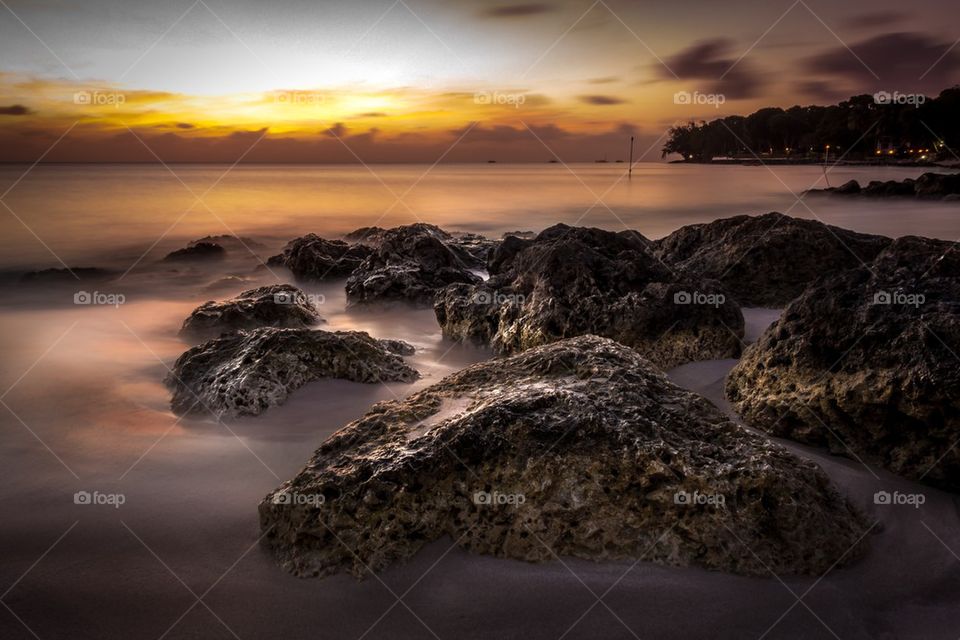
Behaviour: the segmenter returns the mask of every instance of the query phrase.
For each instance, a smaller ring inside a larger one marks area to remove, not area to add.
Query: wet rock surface
[[[413,556],[423,544],[446,535],[471,552],[536,562],[554,560],[554,554],[598,560],[638,558],[679,566],[693,565],[745,574],[823,574],[839,557],[850,563],[860,555],[867,526],[817,466],[732,423],[704,398],[678,387],[633,350],[604,338],[582,336],[469,367],[401,401],[381,403],[327,439],[300,473],[267,496],[259,507],[264,539],[285,569],[301,577],[347,572],[360,576]]]
[[[315,307],[301,290],[295,286],[283,284],[265,286],[243,292],[233,298],[223,301],[208,301],[193,311],[184,322],[180,331],[181,336],[192,338],[209,338],[240,329],[254,329],[262,327],[295,328],[305,328],[320,322],[321,318]]]
[[[194,262],[200,262],[220,260],[226,257],[226,249],[218,243],[202,241],[193,243],[184,248],[176,250],[168,254],[164,257],[163,262],[175,263]]]
[[[419,376],[395,351],[411,352],[411,346],[401,347],[398,341],[382,342],[363,332],[332,332],[303,329],[260,328],[255,330],[235,332],[194,347],[179,357],[165,383],[173,392],[171,407],[176,414],[213,414],[217,416],[258,415],[270,407],[283,403],[291,392],[314,380],[325,378],[339,378],[362,383],[411,382]]]
[[[347,281],[346,288],[348,302],[352,304],[404,301],[420,305],[430,305],[438,289],[454,283],[478,283],[482,279],[469,270],[476,261],[465,247],[457,244],[450,235],[433,225],[416,224],[387,230],[373,251],[353,273]]]
[[[289,242],[281,254],[271,257],[266,264],[270,266],[282,266],[290,270],[296,278],[306,281],[322,281],[327,279],[346,278],[373,252],[367,245],[360,243],[351,243],[340,240],[327,240],[312,233]]]
[[[830,448],[833,452],[879,464],[895,473],[955,491],[960,490],[960,453],[954,445],[960,440],[960,288],[960,254],[952,243],[906,236],[895,241],[866,268],[853,269],[824,278],[789,305],[780,317],[746,353],[727,379],[727,396],[748,423],[778,436]]]
[[[953,201],[955,196],[960,195],[960,174],[948,174],[928,172],[915,179],[910,178],[900,181],[891,180],[887,181],[870,181],[867,185],[862,187],[857,181],[852,180],[839,187],[811,191],[811,193],[853,196],[876,197],[912,197],[926,199],[940,199]]]
[[[760,216],[740,216],[684,227],[656,242],[656,252],[659,258],[681,273],[690,277],[719,280],[742,305],[777,308],[785,306],[821,275],[856,267],[872,260],[892,241],[888,238],[858,233],[812,220],[794,218],[778,213],[770,213]]]
[[[560,224],[546,230],[531,240],[509,235],[490,255],[488,266],[491,276],[486,282],[459,284],[446,288],[436,296],[434,310],[446,338],[491,345],[497,353],[508,354],[576,335],[593,334],[609,337],[631,347],[665,368],[696,360],[728,358],[739,355],[743,330],[743,315],[718,283],[695,279],[677,279],[672,271],[654,256],[650,241],[633,231],[617,233],[596,229],[571,227]]]

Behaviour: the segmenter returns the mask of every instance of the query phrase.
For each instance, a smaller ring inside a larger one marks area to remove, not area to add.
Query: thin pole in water
[[[632,178],[633,160],[634,140],[634,136],[631,136],[630,142],[629,165],[628,174],[628,178]]]

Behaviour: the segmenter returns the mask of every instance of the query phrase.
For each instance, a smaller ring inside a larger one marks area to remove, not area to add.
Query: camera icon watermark
[[[698,489],[690,493],[684,490],[680,490],[674,493],[674,504],[684,506],[711,506],[720,507],[725,505],[725,498],[724,494],[700,493]]]
[[[501,493],[497,491],[491,492],[480,491],[473,494],[473,500],[474,504],[482,506],[518,506],[524,504],[526,501],[525,495],[521,493]]]
[[[712,106],[718,110],[726,101],[725,94],[715,93],[702,93],[698,91],[691,92],[685,91],[680,91],[674,94],[673,99],[674,104],[679,105],[703,105]]]
[[[873,95],[875,104],[882,105],[911,105],[918,108],[927,101],[927,97],[923,94],[909,93],[901,93],[898,91],[891,92],[885,91],[879,91]]]
[[[326,503],[326,497],[320,493],[283,492],[274,496],[272,502],[279,505],[299,505],[319,507]]]
[[[914,293],[907,293],[900,291],[886,292],[888,291],[876,291],[873,296],[873,305],[891,305],[912,306],[916,308],[924,304],[926,299],[924,294]]]
[[[522,305],[525,301],[525,296],[521,294],[505,294],[498,292],[484,290],[475,293],[471,298],[471,303],[477,305],[485,305],[498,306],[506,304],[517,304]]]
[[[278,91],[273,94],[275,103],[284,105],[297,106],[318,106],[326,103],[327,99],[326,95],[320,92],[306,91]]]
[[[922,493],[902,493],[898,491],[890,492],[879,490],[874,495],[874,504],[884,506],[911,506],[918,510],[926,501],[926,496]]]
[[[76,291],[73,296],[73,303],[76,305],[90,305],[111,306],[118,307],[126,302],[126,298],[124,294],[116,293],[107,293],[96,291],[91,292],[85,291]]]
[[[512,106],[518,110],[526,102],[527,96],[522,93],[510,93],[495,91],[479,91],[474,94],[474,103],[478,105],[491,106]]]
[[[685,291],[674,292],[673,301],[675,305],[702,305],[713,306],[716,308],[725,304],[726,298],[724,294],[708,294],[696,291],[691,292]]]
[[[105,92],[97,90],[92,91],[82,90],[74,93],[73,98],[74,104],[82,106],[111,106],[118,108],[127,102],[125,94],[118,92]]]
[[[125,494],[119,493],[102,493],[98,491],[89,492],[81,490],[73,494],[73,502],[77,505],[111,506],[118,510],[126,501]]]

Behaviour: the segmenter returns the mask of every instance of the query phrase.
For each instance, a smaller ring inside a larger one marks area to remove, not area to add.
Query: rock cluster
[[[739,216],[706,223],[686,226],[656,242],[656,255],[673,268],[690,277],[717,280],[744,306],[781,308],[803,292],[805,288],[820,276],[859,266],[874,259],[892,240],[884,237],[862,234],[824,224],[818,221],[794,218],[778,213],[771,213],[761,216]]]
[[[346,289],[348,303],[363,304],[380,302],[405,301],[421,305],[431,304],[437,291],[452,283],[479,283],[482,279],[471,271],[471,255],[466,247],[453,242],[451,236],[433,225],[416,224],[390,229],[384,233],[370,255],[362,262],[347,280]]]
[[[531,240],[508,235],[487,260],[490,277],[486,282],[466,282],[447,287],[437,295],[434,308],[445,337],[490,345],[499,353],[508,354],[576,335],[594,334],[612,338],[639,351],[660,366],[667,368],[691,361],[739,356],[744,321],[740,310],[718,283],[698,279],[680,279],[652,253],[651,243],[636,232],[615,233],[598,229],[569,227],[561,224],[547,229]]]
[[[362,332],[332,332],[303,329],[262,328],[228,334],[190,349],[178,358],[166,382],[173,392],[171,407],[176,414],[213,414],[217,416],[258,415],[271,406],[282,404],[291,392],[311,381],[323,378],[340,378],[361,383],[410,382],[418,377],[417,372],[408,366],[397,352],[410,353],[413,347],[398,341],[379,341]]]
[[[184,322],[179,335],[194,339],[212,337],[239,329],[254,329],[262,327],[295,328],[304,328],[318,323],[321,319],[315,307],[300,289],[291,285],[282,284],[266,286],[242,292],[236,297],[223,301],[208,301],[194,310]]]
[[[960,255],[953,243],[906,236],[895,241],[869,265],[834,274],[817,282],[789,305],[780,317],[746,353],[727,379],[727,396],[748,423],[778,436],[829,448],[835,452],[882,465],[899,475],[960,491],[960,452],[955,446],[960,438],[960,272]]]
[[[915,179],[880,181],[870,181],[867,186],[863,187],[855,180],[851,180],[839,187],[814,190],[814,193],[825,193],[839,195],[857,195],[869,197],[913,197],[927,199],[944,199],[955,200],[960,198],[960,174],[948,174],[928,172]]]
[[[530,561],[550,561],[556,555],[601,560],[641,557],[669,565],[693,565],[751,575],[822,574],[840,557],[845,563],[857,558],[865,544],[858,541],[867,527],[855,509],[836,491],[819,468],[729,421],[708,400],[673,385],[667,377],[634,351],[607,339],[584,335],[469,367],[401,401],[381,403],[325,441],[302,471],[265,498],[258,509],[265,541],[286,569],[301,577],[347,572],[360,576],[409,557],[427,542],[446,536],[472,552]]]

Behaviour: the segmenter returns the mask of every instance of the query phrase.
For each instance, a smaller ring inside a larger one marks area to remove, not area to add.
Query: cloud
[[[4,106],[0,106],[0,116],[6,115],[7,116],[23,116],[30,115],[34,112],[22,104],[13,104],[15,105]]]
[[[937,93],[945,87],[953,85],[960,77],[960,50],[950,48],[954,44],[923,33],[909,33],[899,32],[879,35],[852,45],[850,49],[839,46],[807,59],[803,65],[810,71],[822,77],[827,76],[847,83],[848,91],[869,93],[878,90],[920,91]]]
[[[864,29],[884,27],[888,27],[906,22],[910,19],[910,15],[904,12],[894,11],[878,11],[858,15],[850,18],[844,22],[844,26],[851,29]]]
[[[734,55],[734,42],[724,37],[697,42],[666,60],[666,67],[658,65],[660,77],[664,79],[675,79],[674,74],[683,82],[692,79],[705,81],[705,88],[692,87],[702,92],[724,94],[729,100],[756,97],[764,83],[745,60],[739,60],[739,55]]]
[[[337,138],[342,138],[346,136],[348,131],[347,127],[342,122],[334,123],[334,126],[326,130],[326,134],[332,137]]]
[[[590,84],[598,85],[603,84],[608,84],[615,83],[621,80],[621,78],[617,76],[610,76],[604,77],[592,78],[588,80],[589,85]]]
[[[620,104],[624,104],[626,101],[618,97],[605,95],[585,95],[577,97],[581,102],[592,105],[601,106],[607,106]]]
[[[486,17],[499,18],[510,18],[525,17],[553,12],[556,8],[546,3],[526,3],[528,4],[510,5],[500,5],[484,9],[480,14]]]

